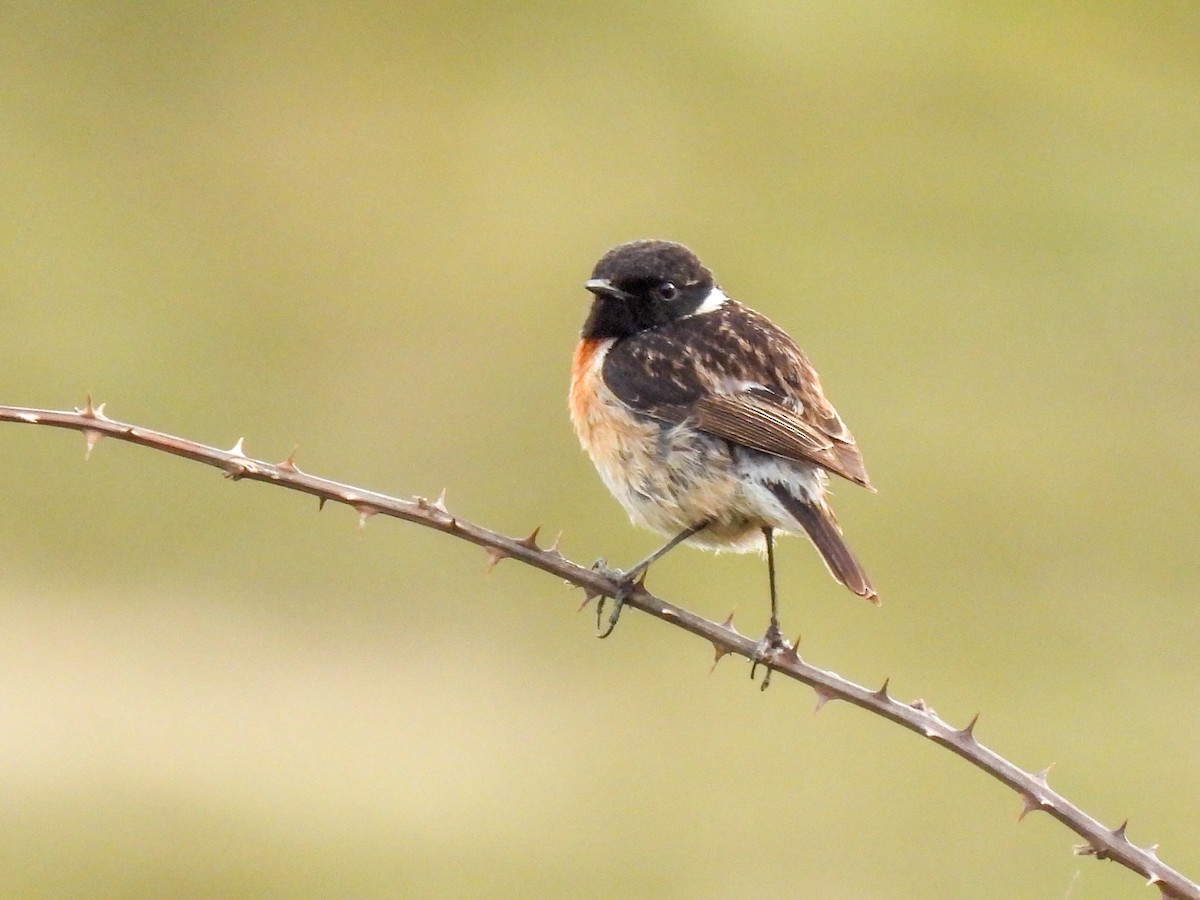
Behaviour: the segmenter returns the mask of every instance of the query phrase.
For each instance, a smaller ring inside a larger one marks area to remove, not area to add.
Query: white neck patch
[[[719,310],[729,299],[725,293],[718,287],[714,285],[707,296],[694,312],[693,315],[709,313]]]

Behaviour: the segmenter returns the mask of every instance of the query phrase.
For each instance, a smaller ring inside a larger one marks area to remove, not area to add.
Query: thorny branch
[[[1075,853],[1113,860],[1146,878],[1148,885],[1158,887],[1163,897],[1200,900],[1200,886],[1158,859],[1157,844],[1143,849],[1128,841],[1125,823],[1109,830],[1047,785],[1047,771],[1030,774],[978,742],[974,734],[977,716],[963,728],[953,728],[920,700],[909,705],[890,696],[887,683],[873,691],[802,660],[793,646],[764,651],[753,640],[738,633],[730,621],[714,623],[659,598],[639,586],[626,604],[711,642],[718,658],[734,654],[765,665],[771,671],[811,686],[816,692],[818,710],[830,700],[841,700],[870,711],[950,750],[1012,789],[1021,799],[1020,819],[1033,810],[1046,812],[1085,840]],[[404,500],[303,473],[290,457],[274,464],[245,456],[241,438],[227,451],[171,435],[112,420],[89,398],[84,407],[70,412],[0,406],[0,421],[79,430],[85,436],[87,457],[102,437],[114,437],[219,468],[231,480],[246,479],[271,483],[318,497],[322,506],[329,500],[355,508],[361,525],[376,514],[392,516],[449,534],[485,548],[492,565],[508,557],[560,577],[583,590],[587,600],[613,595],[618,585],[602,574],[569,561],[557,550],[557,543],[545,549],[537,544],[538,528],[525,538],[510,538],[450,514],[442,497],[432,501],[420,497]]]

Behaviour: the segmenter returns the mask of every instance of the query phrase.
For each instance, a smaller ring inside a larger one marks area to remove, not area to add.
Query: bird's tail
[[[880,601],[876,591],[866,573],[845,542],[832,512],[824,502],[815,503],[797,498],[781,485],[769,485],[770,490],[803,528],[823,558],[832,576],[854,593],[878,605]]]

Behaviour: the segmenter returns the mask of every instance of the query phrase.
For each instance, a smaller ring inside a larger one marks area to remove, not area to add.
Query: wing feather
[[[836,437],[828,431],[807,421],[790,407],[749,392],[730,393],[703,396],[692,406],[691,417],[700,429],[735,443],[785,458],[815,463],[864,487],[871,487],[860,453],[844,425]]]
[[[817,373],[795,342],[766,318],[730,299],[717,311],[684,318],[615,342],[606,355],[603,369],[605,384],[626,406],[671,424],[690,422],[702,430],[736,444],[796,461],[817,465],[874,491],[853,436],[824,394]]]

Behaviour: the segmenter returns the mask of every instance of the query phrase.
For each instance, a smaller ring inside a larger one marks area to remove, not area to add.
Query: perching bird
[[[878,604],[876,589],[846,544],[825,496],[829,472],[874,491],[853,436],[824,395],[816,372],[796,342],[767,318],[727,296],[696,256],[682,244],[644,239],[616,246],[599,260],[584,287],[595,296],[574,355],[569,400],[571,418],[580,441],[608,487],[635,523],[672,537],[660,549],[627,571],[604,570],[621,582],[604,636],[609,634],[637,578],[655,561],[681,542],[716,550],[766,550],[772,616],[765,640],[779,641],[774,554],[774,532],[806,532],[836,580],[858,595]]]

